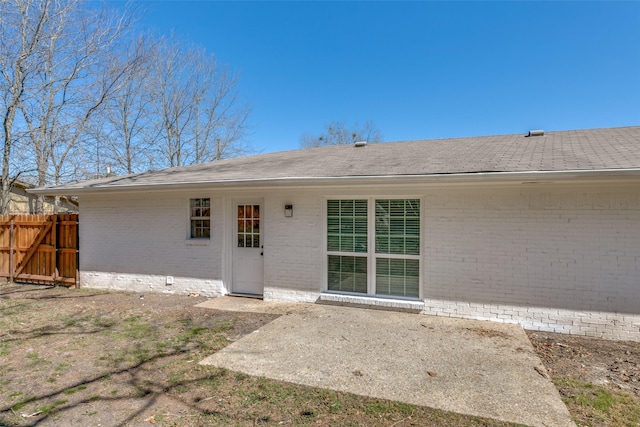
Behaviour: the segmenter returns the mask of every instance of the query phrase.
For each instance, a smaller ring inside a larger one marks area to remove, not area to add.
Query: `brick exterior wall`
[[[625,185],[607,187],[517,184],[512,186],[438,189],[432,187],[344,190],[337,193],[349,197],[377,195],[381,197],[422,197],[423,226],[422,231],[422,312],[427,314],[518,323],[529,329],[640,341],[640,191],[637,186]],[[101,195],[81,197],[80,258],[82,286],[143,291],[176,292],[217,296],[230,291],[229,255],[225,253],[231,223],[225,227],[225,218],[233,219],[230,201],[244,193],[201,191],[185,193],[149,193],[126,196]],[[322,296],[325,272],[324,223],[325,196],[337,194],[317,191],[272,191],[262,193],[246,192],[247,197],[263,198],[264,296],[266,300],[314,302]],[[194,245],[186,240],[189,197],[210,197],[212,204],[212,237],[208,245]],[[388,299],[356,297],[358,304],[362,299],[373,304],[395,306]],[[293,204],[293,218],[284,217],[284,204]],[[174,285],[166,285],[166,276],[174,276]]]
[[[465,191],[433,193],[425,197],[423,288],[425,300],[425,313],[431,314],[519,323],[525,328],[618,339],[640,340],[640,191],[635,187],[602,189],[594,192],[580,187],[549,191],[541,191],[532,186],[528,189],[513,188],[493,191]]]
[[[166,193],[160,194],[147,193],[123,196],[119,195],[102,194],[98,197],[90,196],[82,197],[82,210],[79,223],[81,286],[96,288],[128,290],[135,292],[199,293],[211,297],[225,294],[222,275],[223,208],[221,200],[206,192],[195,192],[191,194]],[[189,201],[190,197],[211,197],[212,214],[211,221],[211,238],[208,244],[187,239],[189,231]],[[167,286],[167,276],[172,276],[174,283]]]
[[[265,280],[264,299],[272,300],[314,302],[318,298],[322,285],[323,252],[322,217],[324,202],[322,196],[306,193],[277,193],[265,199],[265,212],[267,220],[265,231]],[[284,217],[284,208],[286,204],[293,204],[293,217]]]

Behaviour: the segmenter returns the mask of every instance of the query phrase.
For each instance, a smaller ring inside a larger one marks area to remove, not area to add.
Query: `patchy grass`
[[[57,400],[57,401],[39,408],[37,412],[41,414],[42,415],[48,415],[55,411],[58,407],[63,405],[67,403],[69,401],[65,400]]]
[[[28,396],[21,399],[10,407],[11,411],[14,412],[20,411],[22,409],[28,404],[37,400],[37,398],[32,396]]]
[[[17,392],[10,393],[8,396],[9,400],[13,400],[18,397],[22,395],[23,393],[19,391],[15,391]]]
[[[63,323],[66,328],[79,328],[84,326],[92,320],[91,316],[87,316],[77,317],[74,317],[76,316],[65,319]]]
[[[627,392],[620,391],[616,392],[591,383],[568,378],[553,378],[554,383],[560,391],[563,399],[578,426],[621,426],[636,427],[640,425],[640,397]]]
[[[139,316],[132,316],[125,319],[119,326],[117,334],[121,337],[134,339],[153,338],[156,334],[155,328],[144,320]]]
[[[88,386],[84,385],[80,385],[80,386],[70,388],[63,391],[64,394],[69,395],[74,394],[79,391],[86,390]]]
[[[55,368],[55,372],[60,373],[65,371],[69,368],[69,364],[65,362],[61,362],[63,363],[59,363]]]
[[[292,384],[201,365],[198,361],[231,343],[230,338],[247,335],[278,316],[265,314],[220,312],[192,307],[203,299],[183,296],[146,294],[143,300],[136,294],[0,285],[0,324],[5,335],[0,346],[0,425],[16,426],[39,425],[93,425],[99,421],[101,425],[145,425],[152,422],[160,426],[234,425],[303,426],[311,425],[368,426],[508,426],[512,424],[396,402]],[[579,425],[636,426],[638,422],[638,397],[602,390],[591,384],[568,381],[557,383],[570,410]]]
[[[117,323],[115,320],[107,317],[100,317],[92,319],[93,325],[98,328],[102,328],[107,329],[112,327],[116,325]]]
[[[0,345],[0,363],[3,385],[0,389],[0,425],[18,426],[40,424],[87,425],[89,417],[99,417],[101,425],[137,425],[151,419],[159,426],[230,425],[398,425],[505,426],[509,424],[420,407],[281,382],[199,365],[198,361],[229,344],[229,338],[245,335],[274,319],[275,315],[219,312],[192,307],[201,299],[170,295],[145,295],[144,300],[133,294],[99,292],[88,290],[46,289],[33,287],[31,291],[14,293],[0,300],[0,310],[10,316],[1,318],[12,339]],[[25,357],[10,357],[18,353]]]
[[[42,365],[51,364],[51,361],[47,360],[47,359],[42,357],[36,352],[31,352],[27,353],[26,358],[29,359],[27,366],[32,367],[30,368],[36,367]]]

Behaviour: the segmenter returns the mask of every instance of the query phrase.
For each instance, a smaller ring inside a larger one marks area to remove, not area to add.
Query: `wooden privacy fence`
[[[58,284],[78,287],[79,283],[78,264],[78,214],[52,215],[0,215],[0,277],[5,277],[10,281],[35,283]]]

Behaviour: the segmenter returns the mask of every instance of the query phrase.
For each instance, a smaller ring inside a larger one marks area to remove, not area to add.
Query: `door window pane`
[[[260,205],[237,205],[237,220],[238,228],[237,226],[238,247],[253,248],[260,248]]]

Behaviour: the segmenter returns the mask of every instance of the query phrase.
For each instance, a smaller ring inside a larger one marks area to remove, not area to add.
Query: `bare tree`
[[[172,37],[162,41],[153,56],[155,67],[151,93],[154,110],[154,114],[151,119],[155,126],[160,157],[164,162],[158,166],[179,166],[205,162],[246,153],[247,147],[241,144],[247,128],[248,108],[240,102],[236,89],[238,78],[228,67],[218,63],[213,56],[199,47],[188,46]]]
[[[77,166],[73,164],[87,139],[87,127],[95,114],[119,89],[135,60],[122,63],[117,69],[108,60],[110,54],[120,48],[132,15],[129,9],[119,13],[112,9],[85,4],[79,0],[12,0],[1,2],[2,30],[0,61],[7,90],[3,107],[4,125],[4,153],[10,165],[12,144],[20,143],[23,150],[31,154],[33,164],[19,164],[12,173],[9,166],[3,166],[2,212],[6,212],[7,202],[10,197],[9,175],[16,176],[31,169],[36,170],[35,183],[40,186],[52,183],[57,184],[75,177]],[[38,212],[43,208],[39,199]],[[13,52],[10,46],[18,46]]]
[[[3,150],[0,201],[0,213],[4,214],[8,212],[11,195],[12,180],[17,178],[19,172],[11,176],[12,149],[17,142],[15,127],[16,117],[21,104],[28,93],[28,84],[39,68],[40,55],[50,14],[51,2],[47,1],[38,2],[26,0],[12,2],[0,1],[0,90],[2,97],[0,104],[0,112],[3,124],[2,135]]]
[[[130,14],[117,14],[113,9],[99,8],[83,8],[79,1],[65,1],[57,4],[57,9],[50,16],[40,67],[32,84],[34,96],[21,103],[21,111],[28,130],[27,135],[35,153],[37,170],[37,185],[56,184],[74,178],[77,166],[73,161],[80,158],[81,145],[87,141],[87,127],[94,115],[112,97],[118,92],[130,70],[135,67],[138,58],[131,58],[115,64],[109,60],[118,49],[118,43],[124,39],[124,33],[129,25]]]
[[[325,124],[324,128],[319,134],[315,134],[308,131],[303,134],[300,138],[301,147],[308,148],[329,145],[341,145],[352,144],[357,141],[378,142],[382,141],[382,135],[375,125],[372,121],[366,121],[361,127],[357,122],[352,126],[348,126],[345,121],[333,121]]]
[[[21,175],[40,186],[106,174],[106,166],[113,167],[112,172],[129,173],[161,167],[192,164],[243,154],[249,150],[244,143],[249,109],[240,101],[236,89],[238,77],[203,49],[189,46],[175,38],[157,40],[149,35],[133,37],[130,32],[135,11],[129,7],[114,9],[81,0],[0,0],[0,117],[2,121],[2,190],[0,194],[0,213],[6,213],[9,205],[12,181]]]
[[[128,174],[148,169],[152,148],[155,141],[153,132],[148,128],[151,113],[150,76],[154,40],[147,35],[140,35],[124,55],[117,51],[109,61],[111,74],[116,75],[129,65],[129,71],[123,76],[119,91],[106,101],[96,117],[91,122],[89,131],[91,143],[85,151],[86,163],[92,169],[83,171],[87,177],[97,177],[114,173],[118,174],[123,173]]]

